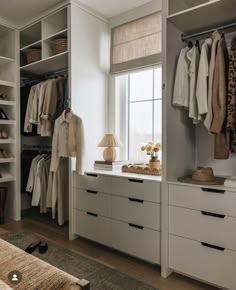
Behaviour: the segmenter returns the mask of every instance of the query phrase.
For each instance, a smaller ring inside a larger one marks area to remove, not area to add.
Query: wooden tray
[[[151,169],[149,166],[149,164],[139,164],[133,163],[135,164],[127,164],[122,166],[122,172],[134,173],[139,174],[153,175],[157,176],[161,176],[161,169]]]

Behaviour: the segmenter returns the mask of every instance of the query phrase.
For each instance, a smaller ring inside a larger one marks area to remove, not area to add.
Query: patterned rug
[[[53,243],[48,242],[49,248],[48,252],[44,255],[40,255],[36,250],[33,255],[66,272],[78,278],[83,278],[89,281],[91,286],[91,290],[159,290],[156,288],[154,288],[125,274],[110,268],[89,258],[83,256],[77,253],[60,247]],[[1,238],[18,247],[24,250],[29,244],[36,240],[40,239],[40,237],[32,233],[20,232],[22,233],[6,233],[1,235],[0,238]]]

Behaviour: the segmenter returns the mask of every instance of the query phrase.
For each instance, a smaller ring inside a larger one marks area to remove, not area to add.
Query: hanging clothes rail
[[[213,33],[215,31],[223,31],[231,29],[236,27],[236,22],[233,23],[225,25],[210,29],[203,31],[190,34],[182,34],[181,37],[182,41],[185,42],[191,39],[193,39],[197,37],[202,36],[204,35]]]
[[[37,81],[42,81],[50,78],[59,76],[64,74],[68,74],[68,69],[62,69],[64,70],[59,70],[54,72],[48,73],[44,75],[37,76],[35,75],[24,77],[22,77],[22,81],[24,84],[31,83]]]

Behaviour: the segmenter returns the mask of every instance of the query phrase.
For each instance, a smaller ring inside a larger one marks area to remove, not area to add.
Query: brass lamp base
[[[116,151],[114,147],[108,147],[104,149],[103,153],[103,157],[105,161],[115,161],[116,157]]]

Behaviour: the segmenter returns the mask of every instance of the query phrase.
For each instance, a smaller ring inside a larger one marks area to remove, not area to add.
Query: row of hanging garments
[[[49,207],[47,204],[47,198],[48,184],[49,174],[51,159],[51,154],[40,154],[38,155],[32,159],[26,188],[25,190],[30,193],[32,193],[32,206],[40,206],[40,213],[46,213]]]
[[[198,40],[194,45],[190,42],[180,52],[177,64],[173,94],[173,105],[183,107],[188,110],[188,115],[192,120],[194,124],[203,123],[209,134],[215,134],[215,150],[214,155],[216,159],[228,159],[230,150],[236,154],[236,60],[236,38],[232,38],[230,52],[228,51],[226,41],[224,35],[216,31],[212,35],[212,37],[204,40],[200,48]]]
[[[55,219],[57,217],[59,225],[63,225],[68,215],[68,206],[69,192],[68,188],[69,176],[68,157],[76,157],[76,170],[79,175],[81,173],[82,163],[82,155],[83,137],[82,120],[68,108],[56,119],[53,133],[52,152],[50,155],[45,153],[36,155],[33,151],[22,151],[23,160],[22,158],[22,172],[23,183],[25,183],[25,176],[28,176],[25,191],[32,194],[32,206],[40,206],[40,213],[46,213],[50,208],[52,211],[52,218]]]
[[[24,119],[24,127],[23,129],[24,133],[32,135],[52,136],[53,132],[53,126],[56,119],[60,116],[64,109],[68,107],[68,81],[67,77],[61,76],[59,77],[50,79],[31,85],[26,84],[26,86],[21,88],[21,100],[22,98],[21,114]]]

